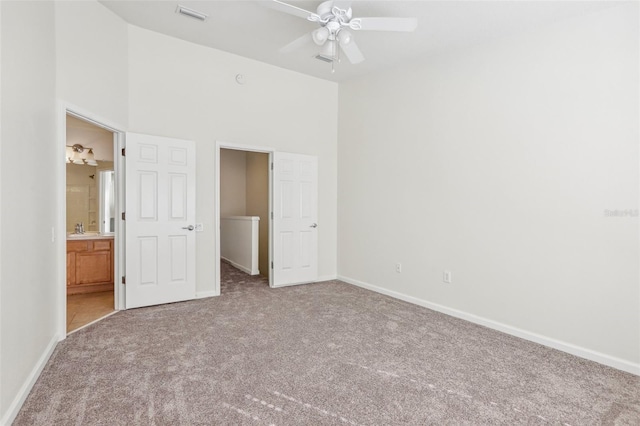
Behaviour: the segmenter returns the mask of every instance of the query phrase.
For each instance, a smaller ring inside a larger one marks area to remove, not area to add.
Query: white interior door
[[[314,282],[318,277],[317,244],[318,227],[317,220],[317,157],[297,154],[274,152],[273,157],[273,257],[273,273],[272,286],[277,287],[287,285]]]
[[[126,133],[126,188],[125,192],[126,276],[126,309],[186,300],[195,298],[195,142],[131,133]]]

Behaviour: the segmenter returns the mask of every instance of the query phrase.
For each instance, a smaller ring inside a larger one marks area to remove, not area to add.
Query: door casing
[[[253,146],[233,143],[220,141],[216,141],[215,162],[215,172],[216,176],[215,183],[215,205],[214,209],[215,213],[215,272],[215,283],[214,296],[220,296],[220,284],[221,280],[220,267],[220,193],[220,153],[221,149],[227,149],[252,152],[265,153],[269,155],[269,164],[273,164],[273,153],[275,152],[274,148]],[[272,200],[273,202],[272,171],[269,166],[269,192],[268,196],[269,200],[269,212],[273,212]],[[273,235],[272,220],[269,219],[269,260],[268,264],[271,265],[272,257],[272,241]],[[273,280],[273,270],[269,267],[269,285],[272,286]]]
[[[52,238],[55,245],[58,272],[55,281],[57,298],[55,303],[57,310],[57,332],[59,342],[67,337],[66,326],[66,281],[67,277],[66,268],[66,164],[64,160],[66,153],[66,118],[67,114],[91,123],[114,133],[114,169],[116,180],[116,212],[119,217],[124,202],[124,159],[120,154],[124,144],[124,127],[78,106],[59,101],[57,122],[58,126],[57,137],[58,153],[55,167],[57,182],[56,202],[58,215],[52,233]],[[115,229],[114,260],[114,309],[120,310],[124,309],[124,289],[120,279],[124,270],[124,228],[121,220],[116,220]]]

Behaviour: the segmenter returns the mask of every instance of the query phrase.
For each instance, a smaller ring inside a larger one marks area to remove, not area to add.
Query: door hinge
[[[271,265],[271,269],[275,268],[274,267],[274,264],[272,260]]]
[[[122,220],[126,220],[126,213],[124,212],[121,213],[121,218]]]
[[[274,214],[275,213],[271,212],[271,219],[274,219]]]
[[[124,156],[125,156],[125,148],[122,148],[121,151],[121,155]]]
[[[272,161],[271,166],[271,170],[275,169],[274,168],[274,164]]]
[[[121,280],[122,284],[126,285],[126,277],[124,276],[122,276]]]

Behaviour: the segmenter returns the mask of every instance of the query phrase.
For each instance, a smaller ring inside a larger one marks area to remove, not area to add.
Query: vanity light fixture
[[[72,146],[67,146],[66,153],[66,163],[71,163],[79,165],[83,165],[84,164],[92,166],[97,166],[98,164],[93,153],[93,149],[89,147],[85,147],[80,144],[75,144]],[[89,152],[84,156],[81,154],[86,150]]]
[[[94,153],[92,148],[89,148],[89,151],[85,160],[87,165],[93,166],[97,166],[98,164],[95,159]]]

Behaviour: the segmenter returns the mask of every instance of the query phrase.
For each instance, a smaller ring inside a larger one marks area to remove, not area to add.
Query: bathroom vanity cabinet
[[[113,249],[113,238],[104,238],[100,239],[80,239],[67,241],[67,294],[72,294],[87,293],[113,290],[114,286]]]

